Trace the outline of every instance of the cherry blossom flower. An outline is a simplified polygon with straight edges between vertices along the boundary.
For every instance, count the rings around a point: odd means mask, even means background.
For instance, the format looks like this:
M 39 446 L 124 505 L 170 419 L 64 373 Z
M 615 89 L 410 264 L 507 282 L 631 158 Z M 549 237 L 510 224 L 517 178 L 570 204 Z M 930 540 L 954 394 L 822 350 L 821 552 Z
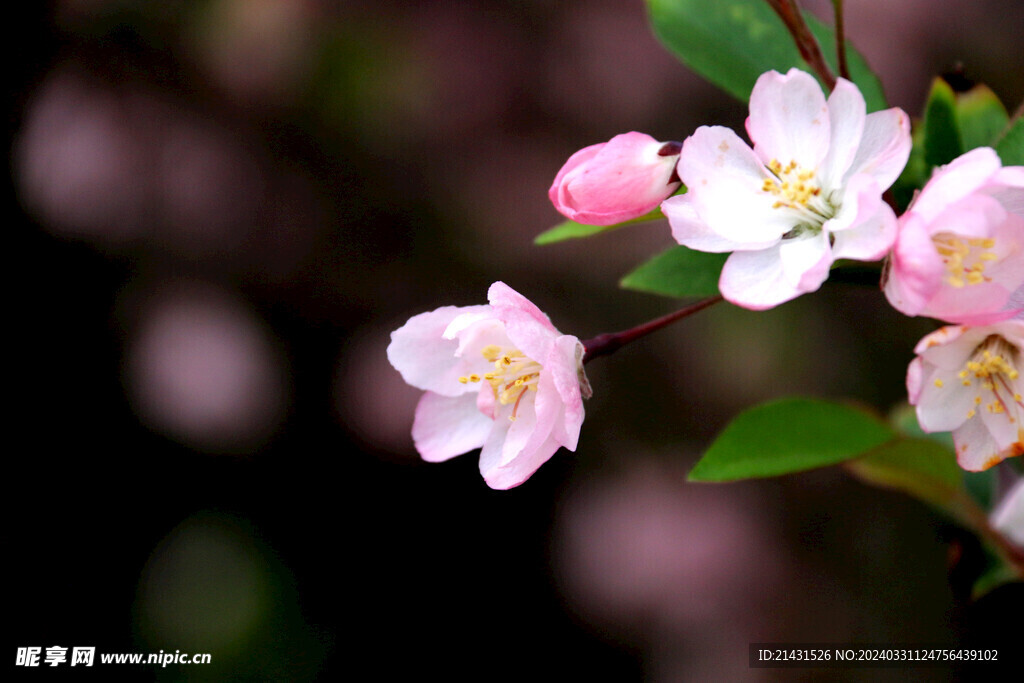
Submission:
M 559 212 L 576 222 L 593 225 L 611 225 L 641 216 L 651 211 L 681 186 L 675 172 L 680 146 L 677 142 L 662 143 L 645 134 L 630 132 L 616 136 L 607 142 L 586 147 L 572 155 L 557 174 L 549 191 L 549 198 Z
M 908 368 L 907 385 L 910 403 L 915 406 L 919 423 L 926 432 L 952 431 L 959 464 L 966 470 L 979 471 L 987 469 L 1007 458 L 1024 454 L 1024 379 L 1020 372 L 1024 359 L 1024 320 L 1008 320 L 985 326 L 946 326 L 924 337 L 915 348 L 917 355 Z
M 899 222 L 899 231 L 892 254 L 884 293 L 895 308 L 910 316 L 924 315 L 949 322 L 981 325 L 1012 317 L 1016 312 L 1008 303 L 1012 294 L 1024 281 L 1024 167 L 1001 167 L 1000 159 L 991 148 L 977 148 L 963 155 L 936 171 Z
M 592 393 L 581 364 L 585 348 L 575 336 L 561 334 L 534 304 L 501 282 L 493 283 L 488 292 L 489 305 L 462 307 L 448 306 L 415 316 L 392 334 L 387 357 L 409 385 L 425 390 L 416 410 L 411 436 L 422 459 L 436 463 L 481 447 L 480 470 L 488 486 L 505 490 L 523 483 L 562 446 L 575 451 L 584 415 L 583 400 Z
M 764 310 L 819 288 L 828 276 L 832 262 L 839 258 L 869 261 L 884 257 L 896 236 L 896 216 L 881 196 L 900 174 L 909 156 L 911 145 L 908 116 L 898 108 L 867 114 L 863 96 L 854 84 L 840 77 L 827 102 L 817 82 L 808 74 L 792 68 L 785 76 L 773 70 L 760 76 L 753 89 L 746 126 L 753 148 L 727 127 L 701 127 L 684 142 L 677 170 L 688 191 L 661 204 L 677 243 L 705 252 L 731 252 L 720 277 L 719 288 L 725 299 L 749 309 Z

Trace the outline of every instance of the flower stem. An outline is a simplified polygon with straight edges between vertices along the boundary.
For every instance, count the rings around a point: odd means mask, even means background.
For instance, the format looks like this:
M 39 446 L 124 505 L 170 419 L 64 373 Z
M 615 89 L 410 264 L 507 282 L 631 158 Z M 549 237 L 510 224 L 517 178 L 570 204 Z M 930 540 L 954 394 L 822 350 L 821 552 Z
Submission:
M 611 354 L 623 346 L 704 309 L 724 299 L 719 295 L 698 302 L 661 317 L 627 330 L 611 333 L 603 333 L 582 343 L 586 351 L 583 360 L 584 364 L 597 357 Z
M 837 63 L 840 76 L 848 80 L 852 80 L 849 72 L 847 59 L 844 20 L 843 0 L 832 0 L 834 11 L 834 21 L 837 55 Z
M 837 79 L 827 64 L 822 53 L 820 46 L 805 21 L 797 5 L 795 0 L 767 0 L 768 3 L 781 18 L 792 36 L 802 58 L 819 76 L 830 91 L 834 88 Z

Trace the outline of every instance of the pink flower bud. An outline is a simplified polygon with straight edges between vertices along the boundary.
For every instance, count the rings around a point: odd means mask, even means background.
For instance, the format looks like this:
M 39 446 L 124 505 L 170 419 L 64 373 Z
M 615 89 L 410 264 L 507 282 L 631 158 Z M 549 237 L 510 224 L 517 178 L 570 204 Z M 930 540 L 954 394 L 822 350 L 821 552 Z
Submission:
M 558 173 L 549 191 L 549 198 L 560 213 L 576 222 L 593 225 L 611 225 L 641 216 L 653 210 L 681 186 L 675 167 L 681 146 L 674 142 L 662 143 L 645 134 L 630 132 L 615 137 L 607 142 L 586 147 L 572 155 Z

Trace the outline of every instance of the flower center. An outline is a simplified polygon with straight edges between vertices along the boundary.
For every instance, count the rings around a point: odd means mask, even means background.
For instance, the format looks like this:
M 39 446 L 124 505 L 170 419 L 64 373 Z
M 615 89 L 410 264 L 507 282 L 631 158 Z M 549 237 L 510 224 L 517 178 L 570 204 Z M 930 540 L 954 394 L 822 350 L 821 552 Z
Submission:
M 1019 361 L 1017 349 L 999 335 L 990 335 L 976 349 L 971 359 L 967 361 L 958 375 L 964 387 L 977 386 L 978 392 L 974 399 L 974 405 L 980 407 L 984 402 L 984 409 L 993 414 L 1005 414 L 1012 420 L 1011 413 L 1015 412 L 1012 403 L 1024 409 L 1021 393 L 1016 386 L 1020 374 L 1015 365 Z M 972 419 L 976 414 L 976 408 L 970 408 L 967 417 Z M 988 394 L 989 403 L 985 402 L 984 394 Z
M 997 260 L 998 256 L 993 251 L 986 251 L 995 247 L 995 240 L 990 238 L 965 238 L 949 233 L 939 233 L 933 237 L 933 243 L 944 262 L 947 272 L 946 283 L 959 289 L 967 285 L 974 285 L 991 280 L 983 274 L 986 263 Z
M 815 171 L 805 169 L 792 160 L 784 166 L 777 159 L 773 159 L 766 165 L 771 175 L 763 180 L 762 191 L 777 197 L 771 208 L 780 209 L 785 208 L 797 212 L 802 223 L 782 237 L 787 238 L 795 237 L 808 230 L 816 234 L 825 222 L 834 216 L 835 208 L 823 196 L 822 189 L 816 181 Z
M 529 391 L 536 392 L 542 366 L 517 349 L 504 349 L 495 345 L 487 345 L 481 351 L 484 358 L 493 365 L 493 370 L 482 375 L 475 374 L 459 377 L 459 382 L 464 384 L 485 381 L 491 385 L 496 400 L 503 405 L 515 404 L 510 419 L 516 419 L 518 408 L 525 394 Z

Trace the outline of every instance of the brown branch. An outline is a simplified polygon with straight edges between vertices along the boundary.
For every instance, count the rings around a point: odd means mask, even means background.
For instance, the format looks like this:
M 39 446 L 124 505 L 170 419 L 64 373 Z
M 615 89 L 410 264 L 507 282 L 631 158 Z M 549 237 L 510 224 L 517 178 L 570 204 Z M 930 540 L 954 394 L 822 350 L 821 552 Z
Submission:
M 850 76 L 848 65 L 846 47 L 844 16 L 843 0 L 832 0 L 834 11 L 834 18 L 837 58 L 837 62 L 840 76 L 848 80 L 852 80 Z
M 793 38 L 803 60 L 815 71 L 825 84 L 830 92 L 836 84 L 836 77 L 826 62 L 818 42 L 811 32 L 798 7 L 795 0 L 766 0 L 775 12 L 780 16 Z
M 605 333 L 583 342 L 585 353 L 582 363 L 586 363 L 597 357 L 611 354 L 623 346 L 686 317 L 687 317 L 723 300 L 722 296 L 718 295 L 701 301 L 656 319 L 624 331 L 612 333 Z

